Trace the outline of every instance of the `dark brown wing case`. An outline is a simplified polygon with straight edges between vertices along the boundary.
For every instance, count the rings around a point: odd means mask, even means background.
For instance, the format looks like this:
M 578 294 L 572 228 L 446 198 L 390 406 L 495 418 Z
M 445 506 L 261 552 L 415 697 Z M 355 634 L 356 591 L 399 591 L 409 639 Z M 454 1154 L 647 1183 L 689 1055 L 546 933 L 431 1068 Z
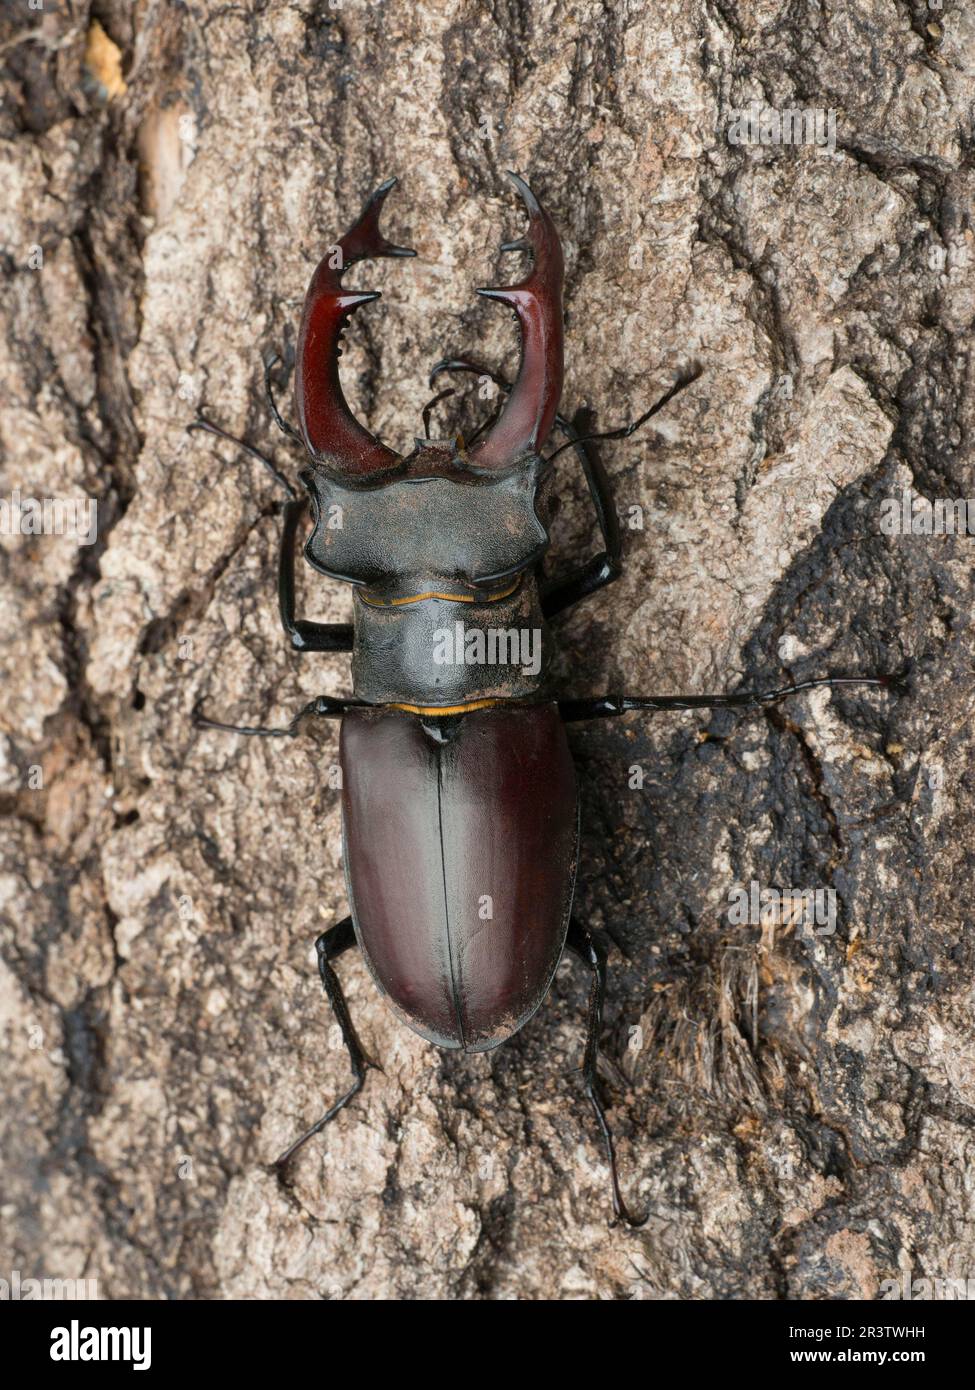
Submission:
M 346 875 L 358 942 L 377 982 L 402 1020 L 426 1039 L 442 1047 L 479 1051 L 496 1047 L 525 1023 L 544 1000 L 563 949 L 571 905 L 577 854 L 578 813 L 575 775 L 562 724 L 555 704 L 490 708 L 465 714 L 443 740 L 413 715 L 386 709 L 356 711 L 343 720 L 341 747 Z

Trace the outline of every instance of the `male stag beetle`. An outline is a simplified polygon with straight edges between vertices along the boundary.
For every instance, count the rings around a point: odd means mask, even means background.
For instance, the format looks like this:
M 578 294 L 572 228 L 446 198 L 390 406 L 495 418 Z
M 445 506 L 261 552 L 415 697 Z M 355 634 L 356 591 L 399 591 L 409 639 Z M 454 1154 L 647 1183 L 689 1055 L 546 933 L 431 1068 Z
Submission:
M 689 371 L 633 425 L 589 435 L 558 413 L 563 377 L 562 250 L 553 222 L 523 179 L 510 175 L 528 213 L 528 236 L 503 247 L 532 253 L 528 276 L 515 286 L 477 291 L 512 308 L 520 322 L 523 353 L 514 386 L 487 372 L 500 388 L 501 409 L 469 439 L 429 439 L 430 405 L 424 411 L 426 434 L 405 457 L 379 441 L 354 418 L 341 392 L 338 365 L 340 339 L 351 311 L 378 295 L 342 289 L 342 272 L 358 260 L 414 255 L 380 234 L 379 215 L 393 178 L 373 192 L 356 223 L 318 264 L 306 296 L 297 348 L 295 394 L 300 433 L 280 419 L 270 388 L 271 359 L 264 370 L 271 411 L 280 428 L 305 447 L 312 463 L 298 475 L 309 496 L 299 497 L 271 460 L 244 444 L 286 491 L 279 573 L 279 614 L 294 652 L 351 652 L 354 698 L 318 697 L 283 728 L 237 727 L 195 714 L 198 726 L 258 736 L 293 736 L 306 716 L 340 717 L 344 859 L 350 914 L 316 940 L 320 975 L 350 1058 L 354 1084 L 278 1160 L 279 1169 L 360 1092 L 369 1063 L 357 1036 L 332 962 L 356 943 L 395 1015 L 423 1038 L 442 1048 L 476 1052 L 496 1048 L 539 1010 L 566 946 L 592 971 L 582 1077 L 608 1159 L 614 1212 L 631 1227 L 644 1224 L 625 1204 L 596 1068 L 607 975 L 605 945 L 571 914 L 579 835 L 579 798 L 564 723 L 632 711 L 766 705 L 796 691 L 855 681 L 824 678 L 772 690 L 724 695 L 558 698 L 551 692 L 549 620 L 616 579 L 621 571 L 621 537 L 608 477 L 592 445 L 597 438 L 626 438 L 700 373 Z M 559 582 L 544 579 L 540 565 L 549 540 L 538 493 L 560 453 L 574 449 L 586 481 L 605 549 Z M 353 585 L 354 623 L 319 623 L 296 618 L 294 568 L 297 531 L 310 499 L 314 524 L 304 552 L 314 570 Z M 449 359 L 435 366 L 430 381 L 448 371 L 485 372 L 468 359 Z M 542 451 L 554 426 L 566 441 L 546 457 Z M 202 416 L 193 427 L 233 439 Z M 339 506 L 342 526 L 326 524 Z

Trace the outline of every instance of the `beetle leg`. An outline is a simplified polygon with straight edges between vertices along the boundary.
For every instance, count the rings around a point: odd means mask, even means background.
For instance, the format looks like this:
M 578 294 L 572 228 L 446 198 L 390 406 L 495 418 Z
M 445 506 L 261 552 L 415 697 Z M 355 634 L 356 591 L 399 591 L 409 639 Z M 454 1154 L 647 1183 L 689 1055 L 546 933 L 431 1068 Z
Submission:
M 597 1070 L 600 1037 L 606 986 L 606 963 L 607 953 L 605 945 L 573 917 L 570 921 L 566 944 L 592 971 L 592 979 L 588 1007 L 586 1041 L 583 1065 L 584 1086 L 601 1132 L 610 1169 L 614 1214 L 627 1225 L 635 1229 L 645 1225 L 650 1215 L 649 1211 L 642 1217 L 634 1217 L 626 1206 L 620 1187 L 613 1136 L 607 1120 Z
M 320 696 L 303 707 L 286 726 L 237 726 L 212 719 L 202 714 L 198 703 L 194 708 L 192 717 L 195 727 L 262 737 L 296 737 L 299 731 L 301 722 L 306 718 L 312 716 L 340 718 L 353 708 L 363 707 L 364 702 L 357 700 Z
M 294 498 L 285 505 L 279 562 L 278 585 L 279 609 L 282 625 L 293 649 L 298 652 L 351 652 L 353 648 L 353 625 L 349 623 L 321 623 L 296 618 L 295 585 L 295 557 L 297 528 L 309 498 Z
M 580 434 L 577 423 L 586 419 L 588 412 L 578 411 L 571 424 L 556 416 L 567 442 L 548 455 L 548 463 L 571 446 L 580 458 L 606 550 L 564 579 L 541 590 L 544 617 L 549 618 L 567 609 L 615 580 L 622 573 L 622 540 L 609 478 L 598 456 L 589 446 L 597 439 L 626 439 L 662 409 L 678 394 L 701 375 L 701 368 L 695 367 L 680 376 L 673 386 L 639 418 L 627 425 L 607 431 Z
M 272 1167 L 280 1171 L 306 1142 L 321 1131 L 363 1088 L 367 1068 L 381 1069 L 365 1053 L 355 1031 L 338 977 L 331 965 L 332 961 L 357 943 L 352 918 L 346 917 L 320 936 L 315 943 L 323 987 L 340 1028 L 355 1079 L 352 1086 L 330 1107 L 322 1117 L 287 1148 L 274 1162 Z
M 261 463 L 293 500 L 297 495 L 292 485 L 280 472 L 272 460 L 252 446 L 238 439 L 209 421 L 201 413 L 196 421 L 187 427 L 189 432 L 204 430 L 235 444 Z M 281 361 L 280 354 L 270 353 L 264 361 L 264 382 L 266 399 L 273 421 L 285 436 L 301 444 L 302 440 L 299 432 L 282 418 L 275 400 L 271 378 L 272 369 Z
M 699 365 L 695 364 L 682 373 L 668 390 L 636 420 L 615 428 L 586 435 L 579 441 L 571 440 L 549 454 L 546 461 L 551 462 L 560 453 L 575 443 L 596 440 L 619 440 L 628 438 L 665 407 L 677 395 L 701 376 L 703 370 Z
M 560 713 L 566 722 L 618 716 L 631 711 L 687 710 L 698 708 L 760 708 L 777 703 L 790 695 L 821 687 L 868 686 L 883 688 L 898 693 L 902 688 L 902 678 L 893 674 L 875 677 L 827 677 L 812 679 L 765 691 L 746 691 L 728 694 L 678 695 L 629 697 L 608 695 L 583 699 L 567 699 L 558 701 Z

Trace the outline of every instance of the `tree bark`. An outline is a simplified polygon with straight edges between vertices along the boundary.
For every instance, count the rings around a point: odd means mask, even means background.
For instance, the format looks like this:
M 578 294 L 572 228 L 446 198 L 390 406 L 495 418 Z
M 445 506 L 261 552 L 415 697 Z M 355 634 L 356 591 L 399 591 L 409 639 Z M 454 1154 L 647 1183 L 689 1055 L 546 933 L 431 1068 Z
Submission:
M 973 22 L 970 7 L 862 0 L 750 5 L 714 0 L 290 4 L 106 3 L 7 9 L 1 28 L 0 208 L 3 498 L 95 498 L 98 537 L 3 536 L 2 879 L 3 1269 L 98 1281 L 102 1297 L 401 1298 L 872 1298 L 891 1280 L 961 1276 L 975 1267 L 973 971 L 973 567 L 970 535 L 886 534 L 884 499 L 972 498 Z M 235 447 L 185 428 L 199 410 L 294 473 L 302 460 L 274 430 L 262 397 L 262 353 L 290 358 L 310 270 L 384 177 L 400 175 L 384 225 L 417 259 L 368 266 L 349 281 L 385 292 L 358 315 L 341 359 L 345 389 L 361 419 L 393 446 L 410 446 L 437 359 L 466 353 L 510 375 L 518 363 L 513 325 L 472 288 L 514 278 L 500 247 L 523 223 L 503 171 L 521 171 L 552 213 L 566 249 L 566 414 L 587 406 L 603 429 L 634 419 L 693 361 L 703 374 L 639 435 L 603 448 L 627 542 L 623 578 L 556 623 L 563 694 L 696 692 L 777 685 L 818 675 L 911 671 L 905 693 L 848 689 L 797 696 L 767 711 L 637 714 L 570 729 L 584 800 L 576 913 L 611 941 L 605 1080 L 627 1199 L 651 1213 L 641 1233 L 610 1225 L 607 1169 L 579 1078 L 588 978 L 567 960 L 543 1009 L 507 1046 L 475 1057 L 438 1053 L 392 1018 L 357 956 L 337 964 L 363 1044 L 384 1069 L 280 1181 L 268 1163 L 350 1083 L 346 1058 L 321 996 L 312 943 L 345 912 L 334 723 L 289 740 L 250 740 L 194 729 L 192 708 L 238 723 L 282 723 L 314 695 L 349 692 L 348 659 L 290 653 L 278 626 L 275 579 L 280 497 L 267 473 Z M 751 886 L 830 892 L 833 916 L 808 929 L 736 915 L 734 888 Z M 593 552 L 597 541 L 580 474 L 562 454 L 554 568 Z M 305 616 L 346 621 L 349 593 L 307 572 L 300 584 Z M 445 436 L 486 408 L 467 388 L 435 417 Z M 803 144 L 782 139 L 781 112 L 806 112 Z M 741 126 L 748 109 L 781 113 L 775 124 Z

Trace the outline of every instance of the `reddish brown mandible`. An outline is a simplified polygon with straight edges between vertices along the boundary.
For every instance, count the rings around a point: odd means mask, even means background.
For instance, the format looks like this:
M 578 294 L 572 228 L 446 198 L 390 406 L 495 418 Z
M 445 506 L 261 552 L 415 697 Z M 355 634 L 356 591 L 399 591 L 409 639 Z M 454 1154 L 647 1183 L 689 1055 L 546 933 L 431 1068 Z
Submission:
M 349 316 L 360 305 L 380 297 L 377 291 L 344 291 L 341 282 L 343 272 L 359 260 L 415 255 L 414 251 L 387 241 L 377 226 L 384 200 L 397 181 L 390 178 L 372 194 L 355 224 L 323 258 L 316 269 L 305 300 L 297 352 L 296 401 L 303 439 L 313 460 L 328 473 L 349 477 L 391 472 L 403 466 L 404 457 L 379 441 L 355 419 L 344 397 L 339 380 L 340 340 Z M 562 251 L 553 222 L 520 175 L 509 174 L 527 209 L 529 225 L 526 237 L 503 245 L 501 249 L 531 251 L 533 263 L 527 277 L 515 286 L 480 288 L 478 294 L 509 304 L 517 315 L 523 336 L 519 374 L 497 422 L 465 460 L 467 467 L 500 471 L 541 450 L 555 419 L 563 382 Z

